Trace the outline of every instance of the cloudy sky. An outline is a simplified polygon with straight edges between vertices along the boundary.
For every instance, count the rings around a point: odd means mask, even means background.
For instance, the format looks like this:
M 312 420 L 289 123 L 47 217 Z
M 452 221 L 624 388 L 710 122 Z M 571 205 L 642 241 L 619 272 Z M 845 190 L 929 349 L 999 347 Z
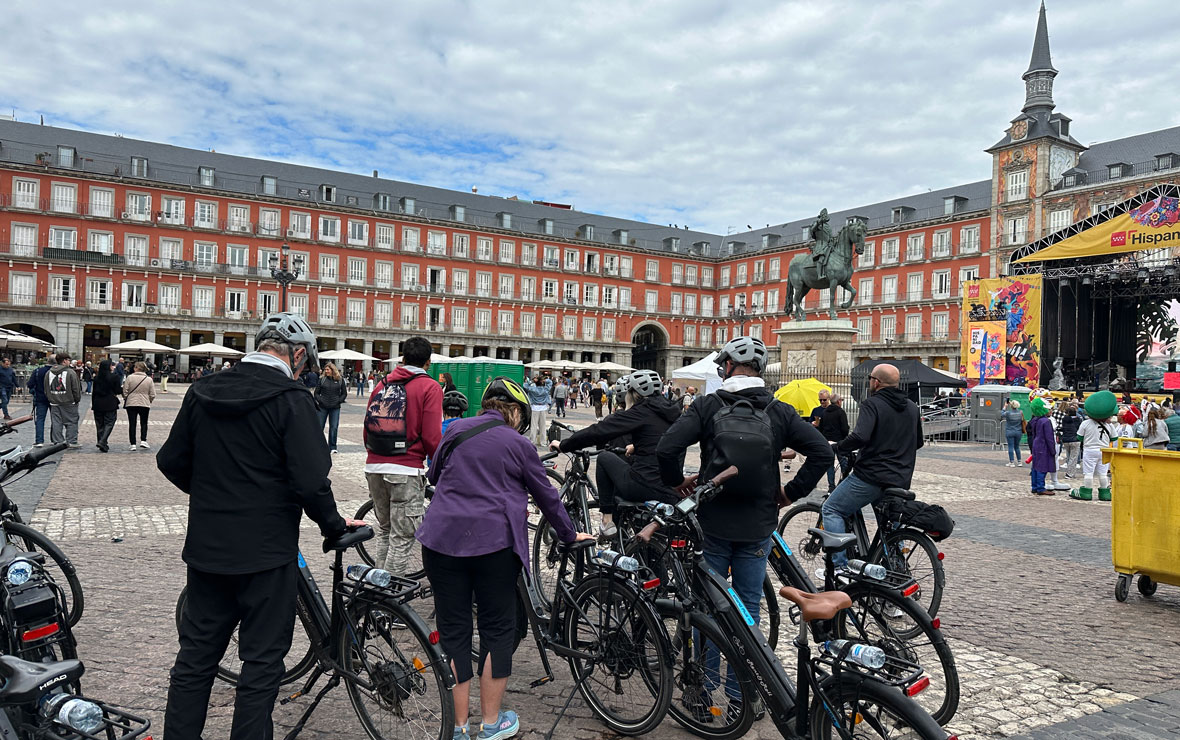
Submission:
M 724 233 L 905 195 L 988 178 L 991 158 L 984 153 L 1020 109 L 1038 5 L 1034 0 L 790 2 L 706 0 L 559 2 L 251 2 L 151 3 L 108 0 L 101 3 L 14 3 L 5 8 L 5 37 L 0 49 L 0 111 L 36 121 L 202 148 L 386 176 L 443 187 L 575 204 L 581 210 Z M 1178 125 L 1176 61 L 1180 56 L 1180 4 L 1150 0 L 1048 0 L 1058 110 L 1074 118 L 1074 136 L 1085 144 Z

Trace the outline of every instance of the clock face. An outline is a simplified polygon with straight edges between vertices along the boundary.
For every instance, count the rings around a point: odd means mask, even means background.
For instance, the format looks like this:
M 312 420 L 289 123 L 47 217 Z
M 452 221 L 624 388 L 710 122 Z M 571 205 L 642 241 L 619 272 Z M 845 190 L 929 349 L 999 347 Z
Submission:
M 1055 185 L 1060 181 L 1065 171 L 1071 169 L 1074 165 L 1074 153 L 1066 148 L 1057 146 L 1052 146 L 1050 153 L 1050 171 L 1049 169 L 1051 183 Z
M 1014 141 L 1022 140 L 1026 137 L 1028 130 L 1028 124 L 1027 120 L 1021 120 L 1013 124 L 1010 131 L 1011 137 Z

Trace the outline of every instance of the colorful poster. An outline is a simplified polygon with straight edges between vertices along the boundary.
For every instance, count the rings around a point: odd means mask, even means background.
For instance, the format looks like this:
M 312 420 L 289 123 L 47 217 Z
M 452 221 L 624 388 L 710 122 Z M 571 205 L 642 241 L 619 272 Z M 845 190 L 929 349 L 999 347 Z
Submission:
M 962 372 L 971 382 L 992 382 L 1031 387 L 1039 386 L 1041 362 L 1041 276 L 1008 277 L 970 281 L 963 284 L 962 327 Z M 984 335 L 991 331 L 999 335 L 996 342 L 984 343 Z M 1003 361 L 1001 366 L 992 354 L 996 346 Z

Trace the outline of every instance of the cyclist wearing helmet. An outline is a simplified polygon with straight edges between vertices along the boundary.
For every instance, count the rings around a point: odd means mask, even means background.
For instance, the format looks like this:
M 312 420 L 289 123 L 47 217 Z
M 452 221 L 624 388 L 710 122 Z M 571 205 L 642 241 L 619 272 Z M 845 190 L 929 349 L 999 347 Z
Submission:
M 528 568 L 528 502 L 530 494 L 563 543 L 591 537 L 576 533 L 558 493 L 549 482 L 534 446 L 526 439 L 531 422 L 531 402 L 523 387 L 514 380 L 497 376 L 484 391 L 479 416 L 455 420 L 448 426 L 428 475 L 436 491 L 417 533 L 427 577 L 433 590 L 436 619 L 442 649 L 453 658 L 456 685 L 453 690 L 457 737 L 480 734 L 468 728 L 470 681 L 475 673 L 480 674 L 480 700 L 483 714 L 482 737 L 508 738 L 520 729 L 516 712 L 502 711 L 501 703 L 511 670 L 516 626 L 516 583 L 521 567 Z M 477 670 L 472 668 L 472 597 L 478 609 L 480 658 Z
M 442 424 L 442 432 L 444 436 L 450 423 L 456 419 L 462 417 L 467 411 L 469 407 L 468 401 L 465 395 L 456 389 L 453 388 L 443 394 L 442 406 L 444 418 Z
M 169 437 L 157 455 L 157 468 L 189 497 L 188 526 L 182 557 L 187 566 L 188 597 L 179 628 L 180 648 L 172 671 L 165 718 L 170 738 L 195 739 L 202 736 L 211 686 L 233 629 L 239 627 L 242 667 L 230 737 L 271 738 L 271 715 L 292 636 L 295 614 L 299 528 L 304 512 L 319 525 L 323 537 L 331 539 L 344 533 L 348 524 L 338 513 L 328 476 L 332 462 L 311 395 L 298 379 L 306 369 L 317 366 L 316 337 L 303 319 L 291 313 L 269 315 L 256 335 L 256 351 L 245 356 L 235 367 L 195 381 L 186 395 Z
M 680 415 L 680 408 L 663 396 L 660 376 L 653 370 L 638 370 L 625 377 L 626 410 L 611 415 L 595 424 L 580 430 L 563 441 L 550 443 L 551 449 L 568 452 L 594 446 L 608 446 L 618 439 L 628 446 L 628 460 L 614 453 L 602 452 L 597 456 L 596 477 L 602 521 L 601 532 L 605 537 L 615 534 L 613 519 L 617 500 L 635 501 L 656 500 L 673 503 L 680 499 L 673 489 L 661 482 L 655 453 L 662 435 Z

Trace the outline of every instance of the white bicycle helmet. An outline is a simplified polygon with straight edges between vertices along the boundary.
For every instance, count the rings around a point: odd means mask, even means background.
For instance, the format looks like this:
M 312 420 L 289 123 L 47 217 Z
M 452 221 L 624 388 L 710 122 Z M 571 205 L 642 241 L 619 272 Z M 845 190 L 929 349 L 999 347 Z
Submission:
M 302 346 L 306 349 L 305 362 L 307 370 L 318 371 L 319 367 L 316 337 L 314 332 L 303 318 L 291 312 L 280 312 L 268 316 L 263 322 L 255 337 L 256 346 L 268 339 L 274 339 L 288 344 L 292 347 L 290 360 L 294 372 L 300 369 L 295 367 L 294 350 L 295 346 Z
M 635 371 L 621 379 L 620 382 L 625 381 L 627 389 L 633 391 L 639 396 L 644 398 L 652 396 L 661 392 L 663 386 L 661 378 L 656 371 L 649 369 Z
M 759 375 L 767 366 L 768 352 L 766 347 L 762 340 L 747 336 L 740 336 L 731 340 L 724 345 L 715 360 L 719 368 L 718 375 L 725 379 L 725 363 L 729 361 L 736 364 L 751 366 Z

